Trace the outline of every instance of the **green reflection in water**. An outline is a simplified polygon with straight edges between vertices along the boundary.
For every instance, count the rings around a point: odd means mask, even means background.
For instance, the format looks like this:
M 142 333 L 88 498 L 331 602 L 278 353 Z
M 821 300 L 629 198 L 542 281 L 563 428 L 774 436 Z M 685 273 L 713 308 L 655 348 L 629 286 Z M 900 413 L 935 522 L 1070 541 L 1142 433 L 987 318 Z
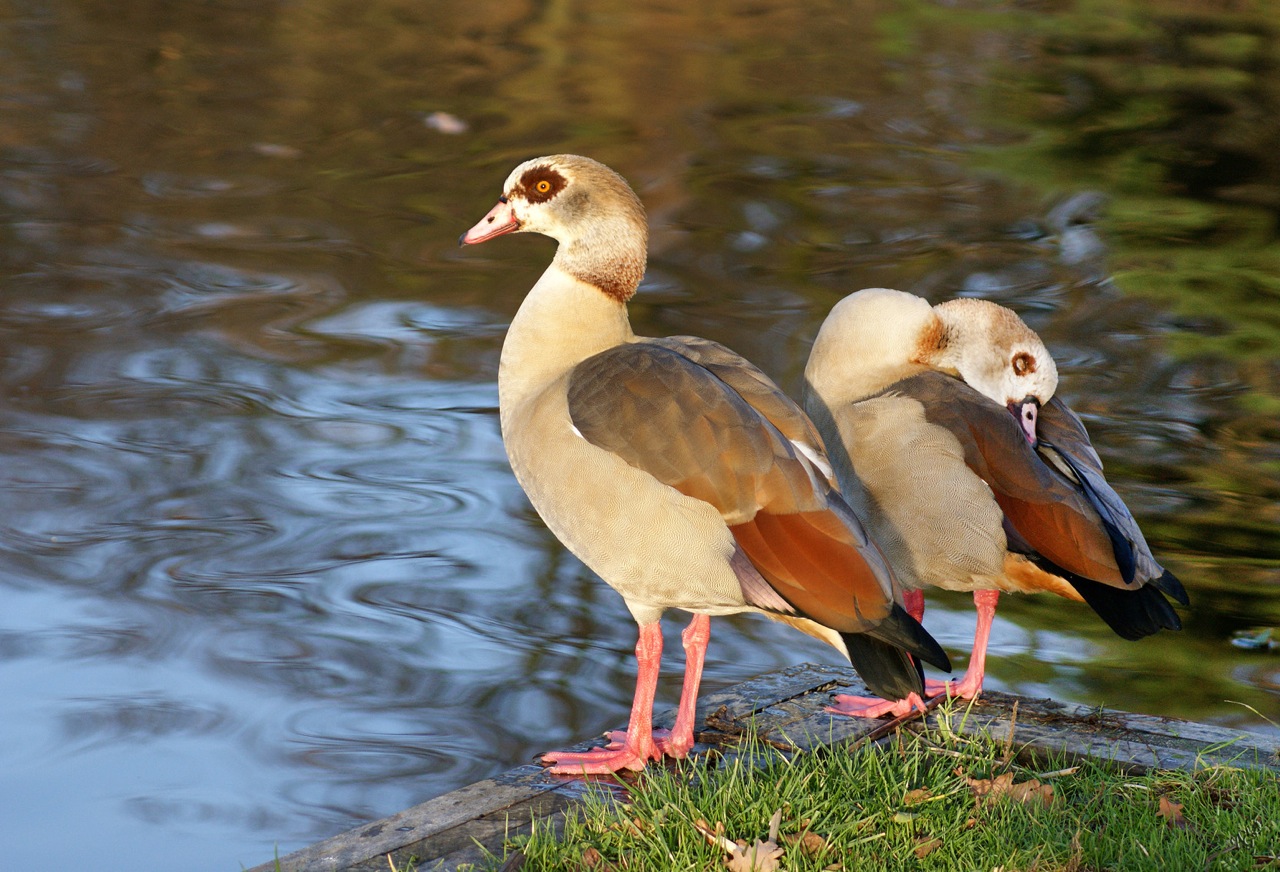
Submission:
M 1106 262 L 1094 289 L 1155 301 L 1160 351 L 1136 337 L 1125 345 L 1120 368 L 1104 377 L 1126 379 L 1125 364 L 1141 369 L 1162 357 L 1171 358 L 1170 374 L 1138 373 L 1147 389 L 1173 399 L 1152 412 L 1168 422 L 1189 425 L 1188 436 L 1110 452 L 1104 438 L 1102 446 L 1111 476 L 1174 495 L 1163 511 L 1135 502 L 1148 536 L 1195 590 L 1186 636 L 1176 644 L 1121 645 L 1083 624 L 1074 630 L 1108 651 L 1081 681 L 1105 681 L 1102 672 L 1157 663 L 1193 680 L 1172 703 L 1167 671 L 1151 689 L 1129 684 L 1131 694 L 1159 699 L 1165 712 L 1231 698 L 1242 676 L 1271 692 L 1247 697 L 1274 719 L 1275 666 L 1265 654 L 1248 660 L 1226 646 L 1232 632 L 1242 626 L 1280 626 L 1280 237 L 1280 6 L 1269 2 L 1197 2 L 1186 0 L 1061 0 L 990 16 L 989 5 L 958 7 L 911 1 L 878 21 L 882 51 L 916 63 L 943 32 L 1000 45 L 980 83 L 988 122 L 1011 133 L 1011 143 L 973 150 L 975 165 L 1056 200 L 1076 198 L 1089 204 L 1050 229 L 1062 236 L 1073 226 L 1091 230 Z
M 1057 12 L 1023 17 L 1037 41 L 1036 63 L 1002 79 L 995 90 L 1004 117 L 1020 122 L 1031 136 L 1020 145 L 998 149 L 998 165 L 1006 172 L 1046 190 L 1101 189 L 1111 198 L 1099 224 L 1112 250 L 1113 279 L 1123 291 L 1160 300 L 1190 322 L 1169 336 L 1171 351 L 1185 357 L 1230 358 L 1246 390 L 1238 396 L 1244 410 L 1280 413 L 1276 362 L 1280 354 L 1280 253 L 1276 222 L 1280 191 L 1280 7 L 1262 2 L 1229 4 L 1233 15 L 1209 8 L 1219 4 L 1112 2 L 1063 4 Z

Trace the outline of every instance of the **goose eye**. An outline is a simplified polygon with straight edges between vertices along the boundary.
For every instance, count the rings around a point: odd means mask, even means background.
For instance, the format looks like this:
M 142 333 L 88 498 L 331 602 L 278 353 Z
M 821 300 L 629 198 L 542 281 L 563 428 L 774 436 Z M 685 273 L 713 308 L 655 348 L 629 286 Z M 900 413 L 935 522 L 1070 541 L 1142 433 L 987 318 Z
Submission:
M 1035 372 L 1036 366 L 1034 358 L 1029 354 L 1025 352 L 1018 352 L 1012 359 L 1011 364 L 1015 375 L 1020 376 Z
M 551 191 L 552 186 L 549 180 L 541 179 L 535 185 L 535 190 L 540 193 L 545 194 Z

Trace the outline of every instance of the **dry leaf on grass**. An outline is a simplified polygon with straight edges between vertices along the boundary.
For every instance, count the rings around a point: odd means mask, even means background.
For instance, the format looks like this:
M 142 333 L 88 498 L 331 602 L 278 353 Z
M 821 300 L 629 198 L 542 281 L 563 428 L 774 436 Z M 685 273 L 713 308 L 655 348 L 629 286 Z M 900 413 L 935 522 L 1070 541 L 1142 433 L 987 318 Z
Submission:
M 1183 804 L 1172 800 L 1165 796 L 1161 796 L 1159 800 L 1159 809 L 1156 816 L 1164 818 L 1167 825 L 1175 829 L 1187 829 L 1191 826 L 1185 819 L 1182 813 Z
M 922 838 L 917 840 L 917 844 L 913 851 L 918 859 L 922 859 L 944 844 L 941 838 L 922 839 Z
M 825 849 L 827 843 L 825 838 L 813 832 L 806 832 L 802 834 L 787 834 L 782 838 L 789 846 L 796 847 L 807 857 L 813 857 Z
M 1018 783 L 1013 782 L 1014 774 L 1009 772 L 992 779 L 981 779 L 967 778 L 968 783 L 975 796 L 981 801 L 993 802 L 1001 798 L 1006 798 L 1028 805 L 1047 807 L 1051 804 L 1054 793 L 1052 785 L 1041 783 L 1037 778 Z
M 752 846 L 739 849 L 727 859 L 727 868 L 733 872 L 777 872 L 780 868 L 780 859 L 785 851 L 772 841 L 758 841 Z
M 587 847 L 583 852 L 578 866 L 579 870 L 591 870 L 591 872 L 617 872 L 617 867 L 603 857 L 597 849 L 593 847 Z
M 932 798 L 932 792 L 927 788 L 918 788 L 907 792 L 904 798 L 904 804 L 909 806 L 924 802 Z
M 724 849 L 729 855 L 726 860 L 727 868 L 733 872 L 777 872 L 780 868 L 780 859 L 785 850 L 777 844 L 778 832 L 781 820 L 782 810 L 778 809 L 771 818 L 770 825 L 769 839 L 765 841 L 758 840 L 752 845 L 732 841 L 706 825 L 705 821 L 699 819 L 694 825 L 710 843 Z

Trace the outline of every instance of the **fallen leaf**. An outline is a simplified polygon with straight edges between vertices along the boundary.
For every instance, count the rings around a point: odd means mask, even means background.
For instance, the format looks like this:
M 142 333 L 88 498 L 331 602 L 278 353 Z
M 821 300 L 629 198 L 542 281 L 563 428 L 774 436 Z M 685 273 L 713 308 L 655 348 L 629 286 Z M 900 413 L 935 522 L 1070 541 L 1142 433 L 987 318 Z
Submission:
M 825 849 L 827 843 L 825 838 L 813 832 L 806 832 L 802 834 L 788 834 L 783 837 L 788 846 L 797 847 L 806 857 L 813 857 Z
M 980 779 L 968 778 L 967 781 L 975 796 L 988 802 L 993 802 L 1001 798 L 1006 798 L 1029 805 L 1037 805 L 1047 808 L 1052 802 L 1054 792 L 1051 784 L 1042 784 L 1037 778 L 1014 784 L 1014 773 L 1008 772 L 991 779 Z
M 1159 809 L 1156 816 L 1165 818 L 1166 824 L 1172 828 L 1179 829 L 1188 829 L 1190 825 L 1185 819 L 1182 813 L 1183 804 L 1172 800 L 1162 795 L 1159 801 Z
M 593 872 L 617 872 L 617 867 L 604 858 L 596 848 L 592 847 L 588 847 L 583 852 L 578 868 L 580 870 L 593 870 Z
M 919 840 L 914 850 L 917 859 L 922 859 L 933 851 L 942 846 L 943 842 L 940 838 L 934 838 L 923 841 Z
M 1052 803 L 1054 796 L 1054 789 L 1052 785 L 1042 783 L 1035 778 L 1028 781 L 1013 785 L 1009 793 L 1010 798 L 1027 805 L 1038 805 L 1047 809 Z
M 904 804 L 909 806 L 924 802 L 932 798 L 932 792 L 927 788 L 919 788 L 907 792 L 904 798 Z
M 1009 772 L 998 776 L 993 779 L 977 779 L 970 777 L 966 779 L 974 795 L 980 798 L 988 796 L 996 797 L 1004 794 L 1012 783 L 1013 773 Z
M 754 845 L 740 849 L 732 854 L 727 860 L 727 868 L 733 872 L 776 872 L 780 867 L 779 861 L 785 851 L 773 841 L 757 841 Z
M 779 861 L 785 851 L 776 842 L 778 828 L 781 821 L 781 808 L 772 817 L 770 823 L 770 838 L 766 840 L 757 840 L 753 845 L 749 845 L 743 840 L 734 841 L 724 837 L 719 831 L 720 823 L 715 831 L 700 818 L 693 825 L 709 842 L 725 851 L 729 855 L 726 859 L 727 868 L 732 872 L 776 872 L 780 869 Z

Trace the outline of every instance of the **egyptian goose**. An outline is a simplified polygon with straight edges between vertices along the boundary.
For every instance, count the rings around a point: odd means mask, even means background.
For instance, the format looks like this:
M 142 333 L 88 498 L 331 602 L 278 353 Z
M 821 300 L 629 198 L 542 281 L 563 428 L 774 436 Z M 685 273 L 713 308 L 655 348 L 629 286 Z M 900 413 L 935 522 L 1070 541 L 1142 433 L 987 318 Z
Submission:
M 1079 418 L 1055 395 L 1057 366 L 1040 339 L 1011 310 L 981 299 L 957 299 L 935 306 L 912 294 L 880 288 L 858 291 L 836 304 L 820 329 L 805 370 L 804 406 L 821 432 L 843 496 L 868 525 L 905 589 L 908 611 L 922 619 L 924 586 L 973 591 L 978 617 L 973 653 L 965 677 L 947 688 L 950 694 L 971 699 L 981 691 L 987 642 L 1000 592 L 1046 591 L 1090 605 L 1116 633 L 1129 640 L 1182 626 L 1165 593 L 1186 606 L 1188 598 L 1180 582 L 1156 562 L 1133 516 L 1102 475 L 1102 465 Z M 873 717 L 906 710 L 905 704 L 846 697 L 837 699 L 836 711 Z
M 625 181 L 605 165 L 581 156 L 557 155 L 526 161 L 509 174 L 498 204 L 459 240 L 472 245 L 512 232 L 538 232 L 559 241 L 554 259 L 523 301 L 509 328 L 501 354 L 498 378 L 502 435 L 513 471 L 546 525 L 574 554 L 619 592 L 639 626 L 637 684 L 628 729 L 604 749 L 547 754 L 554 772 L 570 774 L 640 769 L 663 754 L 682 758 L 693 745 L 694 708 L 712 616 L 754 611 L 793 625 L 850 655 L 869 686 L 895 698 L 923 693 L 923 672 L 905 651 L 949 670 L 942 648 L 896 603 L 889 567 L 832 485 L 820 437 L 802 411 L 759 370 L 723 346 L 693 337 L 650 339 L 634 336 L 625 310 L 646 269 L 647 223 L 642 205 Z M 688 659 L 674 730 L 654 736 L 652 710 L 662 645 L 659 618 L 670 607 L 694 613 L 683 640 Z

